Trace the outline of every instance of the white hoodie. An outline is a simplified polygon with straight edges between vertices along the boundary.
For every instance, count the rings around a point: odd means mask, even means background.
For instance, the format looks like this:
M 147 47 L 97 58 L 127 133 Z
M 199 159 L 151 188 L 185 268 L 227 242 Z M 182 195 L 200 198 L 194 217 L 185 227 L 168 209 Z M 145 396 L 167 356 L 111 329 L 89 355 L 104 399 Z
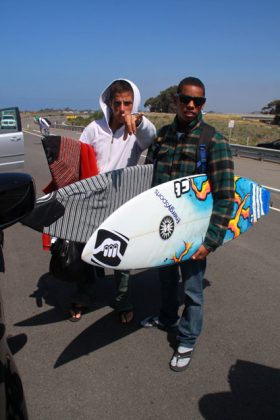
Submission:
M 102 119 L 91 122 L 84 130 L 80 137 L 80 141 L 92 145 L 96 155 L 99 173 L 107 172 L 113 170 L 135 165 L 137 164 L 142 151 L 149 147 L 153 140 L 156 134 L 156 128 L 148 119 L 143 116 L 142 121 L 136 130 L 136 134 L 128 135 L 126 140 L 123 139 L 125 126 L 123 125 L 113 133 L 109 125 L 110 115 L 110 109 L 105 102 L 108 100 L 109 89 L 110 84 L 103 92 L 100 97 L 99 102 L 104 115 Z M 134 83 L 126 79 L 116 79 L 127 81 L 132 87 L 134 94 L 133 108 L 132 113 L 137 113 L 141 99 L 139 90 Z

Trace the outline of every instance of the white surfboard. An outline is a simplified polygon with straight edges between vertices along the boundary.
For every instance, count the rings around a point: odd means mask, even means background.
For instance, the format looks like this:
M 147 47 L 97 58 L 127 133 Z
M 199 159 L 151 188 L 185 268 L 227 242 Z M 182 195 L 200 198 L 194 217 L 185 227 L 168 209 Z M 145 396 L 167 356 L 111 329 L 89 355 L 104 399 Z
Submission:
M 213 201 L 209 182 L 206 175 L 197 175 L 171 181 L 150 189 L 135 197 L 123 205 L 104 221 L 94 233 L 87 243 L 82 254 L 82 259 L 86 262 L 94 265 L 113 268 L 118 270 L 147 268 L 173 264 L 189 259 L 202 243 L 206 234 L 212 210 Z M 253 181 L 236 176 L 235 181 L 235 204 L 231 220 L 224 241 L 226 242 L 235 238 L 247 230 L 262 216 L 268 213 L 269 207 L 269 192 Z

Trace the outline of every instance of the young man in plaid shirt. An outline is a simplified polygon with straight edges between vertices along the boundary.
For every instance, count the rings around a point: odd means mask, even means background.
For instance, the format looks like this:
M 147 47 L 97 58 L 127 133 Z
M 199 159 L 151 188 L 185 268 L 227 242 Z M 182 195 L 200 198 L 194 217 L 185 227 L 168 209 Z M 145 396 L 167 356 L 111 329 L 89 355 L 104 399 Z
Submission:
M 149 317 L 142 321 L 142 326 L 147 327 L 168 328 L 178 326 L 178 346 L 170 361 L 170 368 L 175 371 L 185 370 L 190 362 L 196 341 L 202 329 L 203 313 L 203 280 L 206 268 L 206 259 L 207 255 L 221 245 L 232 213 L 234 200 L 234 183 L 233 162 L 229 142 L 212 127 L 205 124 L 202 119 L 202 109 L 206 101 L 204 84 L 198 79 L 193 77 L 189 77 L 184 79 L 179 83 L 175 97 L 176 105 L 176 115 L 172 124 L 161 128 L 155 142 L 148 151 L 147 162 L 155 162 L 154 186 L 184 176 L 193 175 L 199 173 L 199 162 L 200 147 L 203 131 L 207 125 L 206 158 L 206 172 L 210 182 L 213 199 L 213 209 L 207 232 L 203 243 L 189 261 L 165 267 L 159 270 L 162 303 L 159 317 Z M 179 269 L 183 280 L 185 297 L 185 306 L 181 317 L 178 322 L 178 310 L 179 306 L 178 297 Z

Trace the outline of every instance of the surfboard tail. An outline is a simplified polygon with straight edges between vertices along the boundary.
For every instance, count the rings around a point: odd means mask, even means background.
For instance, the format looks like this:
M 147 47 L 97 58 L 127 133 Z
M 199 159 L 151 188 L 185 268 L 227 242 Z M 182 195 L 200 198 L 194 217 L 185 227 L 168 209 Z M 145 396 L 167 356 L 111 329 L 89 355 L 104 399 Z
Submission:
M 253 183 L 252 186 L 252 218 L 253 223 L 254 223 L 263 216 L 267 214 L 268 214 L 269 210 L 270 198 L 270 194 L 268 190 L 264 188 L 257 184 Z
M 262 187 L 262 194 L 263 210 L 265 215 L 267 215 L 269 211 L 270 203 L 270 192 L 266 189 Z

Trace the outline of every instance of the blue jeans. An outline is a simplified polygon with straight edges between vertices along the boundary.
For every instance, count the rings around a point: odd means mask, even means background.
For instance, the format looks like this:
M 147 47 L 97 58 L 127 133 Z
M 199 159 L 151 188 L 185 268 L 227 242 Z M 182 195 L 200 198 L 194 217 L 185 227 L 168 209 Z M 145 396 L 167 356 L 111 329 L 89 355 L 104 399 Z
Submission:
M 185 305 L 182 315 L 179 322 L 177 339 L 179 344 L 188 347 L 194 347 L 197 338 L 202 330 L 203 316 L 203 280 L 206 268 L 206 260 L 189 260 L 185 262 L 177 265 L 167 266 L 159 270 L 159 277 L 161 285 L 161 296 L 162 300 L 159 321 L 168 326 L 174 324 L 178 319 L 179 302 L 178 298 L 179 268 L 181 271 L 182 279 L 184 287 Z

